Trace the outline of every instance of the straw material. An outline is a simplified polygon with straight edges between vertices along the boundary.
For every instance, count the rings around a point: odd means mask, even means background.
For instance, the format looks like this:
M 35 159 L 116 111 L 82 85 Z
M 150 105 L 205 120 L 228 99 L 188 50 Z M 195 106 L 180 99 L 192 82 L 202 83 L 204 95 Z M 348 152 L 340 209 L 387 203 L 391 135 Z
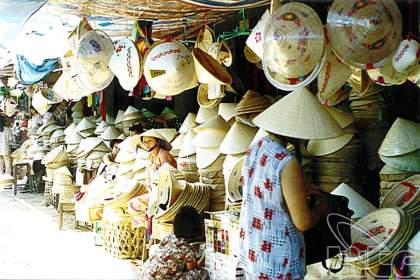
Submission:
M 185 157 L 190 156 L 196 153 L 196 149 L 194 145 L 192 144 L 194 137 L 195 139 L 196 133 L 192 130 L 191 130 L 186 134 L 181 146 L 178 156 L 181 157 Z
M 392 60 L 391 58 L 387 58 L 387 60 L 384 65 L 379 68 L 376 68 L 367 70 L 367 72 L 370 78 L 377 84 L 383 86 L 401 85 L 402 84 L 407 80 L 406 76 L 398 72 L 393 68 L 392 64 Z
M 236 112 L 237 103 L 220 103 L 219 106 L 218 114 L 227 122 L 228 122 L 235 116 Z
M 228 200 L 232 202 L 238 202 L 242 200 L 243 189 L 242 172 L 242 168 L 246 157 L 242 157 L 233 167 L 228 177 L 226 193 Z
M 399 170 L 410 172 L 420 172 L 420 149 L 416 151 L 411 153 L 410 153 L 398 156 L 389 157 L 380 155 L 381 160 L 388 165 L 393 168 Z
M 197 101 L 200 106 L 200 107 L 207 108 L 213 108 L 215 107 L 221 102 L 222 98 L 209 99 L 208 94 L 208 86 L 210 85 L 204 84 L 200 84 L 197 95 Z
M 365 216 L 372 212 L 376 211 L 378 209 L 375 207 L 368 201 L 358 193 L 349 186 L 346 184 L 342 183 L 335 189 L 331 192 L 331 194 L 343 196 L 349 199 L 349 207 L 354 213 L 352 216 L 353 219 L 357 219 Z
M 117 139 L 121 133 L 119 130 L 112 126 L 110 126 L 98 137 L 104 140 L 110 140 Z
M 90 138 L 83 139 L 80 143 L 80 145 L 78 151 L 78 157 L 83 157 L 87 155 L 92 151 L 94 150 L 99 151 L 109 152 L 110 150 L 105 144 L 102 140 L 94 137 L 90 137 Z
M 205 129 L 201 131 L 197 133 L 197 134 L 194 138 L 192 144 L 197 147 L 204 148 L 218 148 L 222 142 L 225 137 L 227 132 L 223 130 L 215 129 Z
M 391 207 L 392 208 L 399 207 L 405 211 L 410 212 L 418 206 L 420 202 L 420 175 L 415 175 L 402 181 L 394 185 L 384 198 L 381 204 L 381 208 Z
M 96 135 L 100 135 L 101 134 L 110 126 L 107 122 L 103 121 L 100 121 L 96 128 L 94 132 Z
M 204 51 L 207 52 L 208 52 L 209 47 L 211 46 L 213 42 L 214 32 L 212 29 L 207 26 L 204 27 L 204 28 L 200 30 L 197 36 L 196 42 L 195 44 L 195 48 L 199 48 Z
M 125 111 L 121 110 L 119 110 L 115 119 L 114 123 L 115 125 L 119 124 L 123 121 L 123 117 L 125 113 Z
M 177 151 L 175 150 L 179 151 L 180 150 L 185 138 L 185 134 L 182 134 L 182 133 L 178 135 L 171 143 L 172 147 L 172 151 Z
M 331 154 L 338 151 L 351 141 L 354 135 L 355 134 L 345 133 L 344 134 L 338 137 L 329 139 L 319 140 L 310 140 L 308 143 L 308 151 L 311 155 L 318 156 L 322 156 L 326 155 Z
M 255 27 L 253 28 L 251 33 L 247 39 L 246 44 L 254 54 L 256 57 L 251 59 L 251 63 L 256 63 L 263 58 L 263 51 L 264 53 L 263 43 L 264 33 L 266 26 L 270 19 L 270 11 L 266 10 L 263 15 L 259 20 Z
M 71 123 L 68 127 L 64 129 L 64 132 L 66 136 L 70 135 L 75 130 L 76 126 L 76 124 L 75 123 Z
M 257 92 L 250 90 L 248 90 L 241 99 L 236 108 L 237 115 L 239 115 L 249 113 L 261 112 L 263 111 L 271 105 L 271 102 L 265 97 L 261 95 Z
M 80 134 L 74 131 L 73 133 L 66 135 L 65 142 L 67 144 L 72 144 L 76 145 L 80 144 L 80 143 L 83 138 Z
M 161 140 L 161 147 L 166 150 L 169 151 L 173 148 L 172 147 L 171 145 L 162 134 L 161 135 L 157 129 L 150 129 L 140 134 L 140 138 L 143 143 L 143 137 L 153 137 L 157 139 Z
M 157 200 L 158 207 L 164 210 L 168 209 L 172 205 L 173 205 L 176 200 L 183 190 L 183 186 L 181 185 L 176 177 L 176 175 L 183 177 L 181 173 L 167 163 L 164 163 L 159 169 L 158 191 Z
M 328 139 L 340 136 L 344 133 L 336 121 L 331 116 L 306 88 L 303 88 L 287 95 L 260 114 L 253 120 L 254 124 L 270 132 L 280 135 L 302 139 Z
M 62 145 L 55 148 L 46 154 L 46 156 L 42 159 L 41 163 L 45 165 L 50 165 L 54 163 L 56 164 L 59 163 L 68 163 L 69 159 L 64 145 Z
M 397 118 L 389 130 L 384 139 L 379 149 L 378 153 L 383 156 L 394 156 L 406 154 L 414 151 L 420 148 L 420 124 L 412 121 L 401 118 Z
M 193 48 L 193 54 L 196 74 L 199 82 L 206 84 L 232 84 L 232 78 L 225 68 L 213 58 L 205 52 L 197 48 Z
M 283 4 L 276 10 L 272 14 L 265 30 L 264 39 L 264 49 L 263 62 L 270 70 L 287 78 L 294 78 L 302 77 L 312 72 L 321 59 L 324 53 L 324 36 L 323 25 L 316 12 L 309 6 L 305 4 L 297 2 Z M 304 41 L 305 47 L 301 46 Z
M 352 66 L 362 69 L 377 67 L 378 64 L 397 49 L 401 37 L 402 25 L 402 18 L 398 7 L 394 1 L 382 1 L 378 2 L 372 1 L 368 2 L 358 9 L 357 4 L 359 3 L 355 0 L 340 0 L 334 2 L 329 10 L 327 20 L 327 28 L 331 44 L 337 54 L 343 61 Z
M 233 61 L 233 57 L 230 49 L 225 41 L 217 41 L 212 44 L 208 49 L 207 53 L 211 56 L 218 62 L 222 64 L 227 67 L 231 66 Z
M 230 127 L 225 121 L 225 120 L 218 115 L 215 116 L 208 120 L 204 123 L 198 126 L 193 129 L 196 133 L 198 133 L 207 129 L 214 129 L 224 131 L 228 131 Z
M 345 128 L 347 127 L 354 122 L 354 118 L 352 114 L 344 112 L 335 108 L 329 107 L 325 107 L 327 110 L 331 115 L 337 122 L 340 126 L 341 128 Z
M 195 121 L 196 123 L 201 124 L 205 123 L 207 121 L 217 115 L 218 109 L 218 107 L 208 108 L 200 107 L 197 114 Z M 184 133 L 183 131 L 182 133 Z
M 224 154 L 239 154 L 245 152 L 249 147 L 252 141 L 256 134 L 258 129 L 242 124 L 238 122 L 235 122 L 226 135 L 226 136 L 220 146 L 220 152 Z
M 200 169 L 204 169 L 208 167 L 214 163 L 219 156 L 220 154 L 219 148 L 204 148 L 196 147 L 196 163 L 198 168 Z
M 187 116 L 179 129 L 179 132 L 184 134 L 188 132 L 189 130 L 195 126 L 195 122 L 197 115 L 192 113 L 189 113 Z

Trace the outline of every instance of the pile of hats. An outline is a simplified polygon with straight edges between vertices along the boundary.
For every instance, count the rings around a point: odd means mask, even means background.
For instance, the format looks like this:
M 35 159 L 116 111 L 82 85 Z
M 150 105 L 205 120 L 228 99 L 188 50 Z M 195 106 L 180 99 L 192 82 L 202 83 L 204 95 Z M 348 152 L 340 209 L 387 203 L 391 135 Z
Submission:
M 12 175 L 6 173 L 2 175 L 0 175 L 0 187 L 3 188 L 9 188 L 16 184 L 15 179 Z
M 43 144 L 41 141 L 34 141 L 27 151 L 28 159 L 33 160 L 39 160 L 43 159 L 47 152 L 50 150 L 48 146 L 44 145 Z
M 380 172 L 381 181 L 381 191 L 384 195 L 393 185 L 393 182 L 402 180 L 410 176 L 410 175 L 420 173 L 420 124 L 401 118 L 397 118 L 386 135 L 378 151 L 378 153 L 382 161 L 386 164 Z
M 196 163 L 196 149 L 192 142 L 196 134 L 193 129 L 196 125 L 196 115 L 190 112 L 185 119 L 179 130 L 180 134 L 172 143 L 173 148 L 171 152 L 178 153 L 177 163 L 177 167 L 180 172 L 184 175 L 185 179 L 189 182 L 198 182 L 198 175 L 197 173 L 198 169 Z
M 405 246 L 410 239 L 414 228 L 414 221 L 411 215 L 406 214 L 400 208 L 381 208 L 363 217 L 351 226 L 351 233 L 352 243 L 347 252 L 346 262 L 368 269 L 377 267 L 381 264 L 389 260 L 397 254 L 401 252 L 400 250 Z
M 75 130 L 76 126 L 74 122 L 71 125 L 67 127 L 64 131 L 66 136 L 65 137 L 65 142 L 67 146 L 66 149 L 68 155 L 71 160 L 75 160 L 77 156 L 77 151 L 81 142 L 84 138 Z
M 75 128 L 75 132 L 79 133 L 83 138 L 91 137 L 95 137 L 94 132 L 96 128 L 96 124 L 92 121 L 86 118 L 83 118 L 77 125 Z
M 340 183 L 345 183 L 360 191 L 360 188 L 362 183 L 360 175 L 360 167 L 359 162 L 362 150 L 360 139 L 356 133 L 357 133 L 352 124 L 354 120 L 352 115 L 334 108 L 330 108 L 326 107 L 331 116 L 335 119 L 342 129 L 344 129 L 344 134 L 334 138 L 319 140 L 310 140 L 308 143 L 308 151 L 312 156 L 311 167 L 314 172 L 313 180 L 318 184 L 326 191 L 332 191 Z
M 101 120 L 100 120 L 98 124 L 97 122 L 96 130 L 95 128 L 94 134 L 100 137 L 100 135 L 111 125 L 105 121 Z
M 74 123 L 77 124 L 83 119 L 83 105 L 82 101 L 78 101 L 80 102 L 75 103 L 75 105 L 73 105 L 71 109 L 73 113 L 71 115 L 72 118 Z
M 121 131 L 120 131 L 116 128 L 113 126 L 108 126 L 98 137 L 103 140 L 108 147 L 110 147 L 110 144 L 111 140 L 118 139 L 121 135 Z
M 235 116 L 244 117 L 246 117 L 250 115 L 259 113 L 263 111 L 271 105 L 271 104 L 270 100 L 265 97 L 266 96 L 261 95 L 257 92 L 250 90 L 248 90 L 242 98 L 238 104 L 235 109 L 236 113 Z
M 117 178 L 120 177 L 126 179 L 130 179 L 134 176 L 133 171 L 134 165 L 137 159 L 136 152 L 137 147 L 135 143 L 136 137 L 138 138 L 138 136 L 129 136 L 122 142 L 118 146 L 120 150 L 119 151 L 115 159 L 115 162 L 118 163 Z
M 53 182 L 54 174 L 54 170 L 62 166 L 68 166 L 70 163 L 70 161 L 64 145 L 62 145 L 53 149 L 49 152 L 46 155 L 41 161 L 42 164 L 46 166 L 46 171 L 47 179 L 49 182 Z
M 118 124 L 116 119 L 115 125 L 124 132 L 124 134 L 128 136 L 129 134 L 129 128 L 134 124 L 142 119 L 142 113 L 137 109 L 135 107 L 129 106 L 122 116 L 119 123 L 118 121 Z
M 70 171 L 65 165 L 54 170 L 52 192 L 54 194 L 59 194 L 59 201 L 62 202 L 72 202 L 73 196 L 75 192 L 76 188 L 74 184 L 72 179 L 73 177 Z
M 368 123 L 372 122 L 376 122 L 383 119 L 385 109 L 389 108 L 390 104 L 386 103 L 385 100 L 379 93 L 383 92 L 385 88 L 377 85 L 371 85 L 366 89 L 362 88 L 363 92 L 358 92 L 358 89 L 355 87 L 351 88 L 349 100 L 351 101 L 350 108 L 356 119 Z
M 417 232 L 413 238 L 409 241 L 408 246 L 408 251 L 412 254 L 410 257 L 410 264 L 408 269 L 409 275 L 413 277 L 415 279 L 419 279 L 420 277 L 420 232 Z
M 53 148 L 64 144 L 65 142 L 65 134 L 64 129 L 60 128 L 55 130 L 54 131 L 51 135 L 49 140 L 50 142 L 51 147 L 53 147 Z
M 225 159 L 225 155 L 221 154 L 219 148 L 228 131 L 230 128 L 228 123 L 218 115 L 193 129 L 196 134 L 192 142 L 196 149 L 196 156 L 198 171 L 201 183 L 209 185 L 211 189 L 211 201 L 210 206 L 212 211 L 225 210 L 225 191 L 223 171 L 223 163 Z
M 106 153 L 110 152 L 110 150 L 102 140 L 95 137 L 87 137 L 89 138 L 82 139 L 78 148 L 77 152 L 78 168 L 80 169 L 84 168 L 91 169 L 97 169 L 102 161 L 103 157 Z

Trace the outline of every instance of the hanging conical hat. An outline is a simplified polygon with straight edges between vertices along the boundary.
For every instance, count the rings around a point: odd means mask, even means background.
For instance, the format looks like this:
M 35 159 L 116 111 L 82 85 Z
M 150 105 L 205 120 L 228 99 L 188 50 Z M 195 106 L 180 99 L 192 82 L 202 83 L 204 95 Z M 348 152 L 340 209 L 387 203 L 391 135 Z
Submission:
M 76 128 L 76 124 L 75 123 L 71 123 L 64 131 L 65 134 L 68 135 L 72 133 L 75 129 Z
M 137 46 L 132 40 L 128 38 L 124 38 L 117 43 L 114 50 L 113 54 L 110 59 L 109 64 L 110 69 L 117 77 L 122 88 L 128 91 L 132 90 L 137 84 L 141 77 L 143 70 L 143 66 L 141 54 L 138 50 Z
M 264 51 L 263 46 L 264 33 L 266 26 L 270 19 L 270 14 L 269 10 L 266 10 L 265 12 L 259 20 L 255 27 L 253 29 L 246 41 L 246 44 L 255 55 L 261 60 L 263 56 Z M 250 62 L 254 63 L 258 62 L 255 58 Z
M 144 67 L 144 75 L 150 87 L 160 94 L 170 96 L 179 94 L 192 87 L 195 80 L 195 72 L 194 63 L 190 52 L 186 46 L 177 41 L 168 42 L 162 41 L 152 45 L 145 56 Z
M 193 55 L 196 74 L 199 82 L 206 84 L 232 84 L 232 79 L 230 75 L 224 67 L 209 55 L 205 52 L 198 48 L 193 49 Z
M 171 143 L 173 152 L 175 150 L 180 150 L 181 147 L 183 142 L 184 142 L 185 136 L 185 134 L 180 133 Z
M 220 154 L 219 148 L 202 148 L 196 147 L 196 163 L 198 168 L 200 169 L 204 169 L 211 165 L 212 163 L 216 161 Z
M 420 149 L 418 150 L 410 153 L 397 156 L 389 157 L 380 155 L 381 160 L 388 165 L 393 168 L 399 170 L 411 172 L 420 172 Z
M 340 136 L 344 133 L 338 124 L 316 99 L 308 89 L 303 88 L 287 95 L 257 116 L 253 121 L 257 126 L 276 134 L 302 139 L 325 139 L 334 138 Z
M 171 143 L 174 139 L 177 134 L 177 133 L 176 129 L 172 128 L 163 128 L 161 129 L 157 129 L 158 132 L 165 138 L 167 142 Z
M 344 133 L 344 134 L 338 137 L 329 139 L 319 140 L 310 140 L 308 143 L 308 148 L 307 148 L 309 153 L 314 156 L 322 156 L 334 153 L 334 152 L 338 151 L 346 145 L 351 141 L 354 135 L 355 134 L 349 133 Z
M 228 132 L 226 136 L 220 146 L 220 152 L 224 154 L 237 154 L 245 152 L 249 147 L 252 141 L 256 134 L 258 129 L 242 124 L 238 122 L 235 122 Z
M 360 218 L 365 216 L 372 212 L 376 211 L 378 209 L 349 186 L 343 183 L 331 192 L 332 194 L 346 197 L 349 201 L 349 205 L 348 206 L 354 213 L 352 216 L 353 220 L 354 219 Z
M 92 91 L 99 91 L 107 87 L 113 79 L 114 75 L 108 66 L 109 62 L 114 50 L 113 43 L 110 37 L 105 32 L 98 30 L 92 30 L 85 33 L 79 42 L 76 52 L 79 77 L 85 87 Z
M 83 140 L 83 138 L 78 132 L 74 131 L 71 133 L 66 135 L 66 136 L 65 140 L 66 144 L 80 144 L 81 140 Z
M 311 7 L 305 4 L 297 2 L 282 5 L 274 11 L 270 19 L 264 32 L 264 48 L 263 63 L 274 72 L 278 73 L 287 78 L 294 78 L 302 77 L 312 72 L 321 59 L 324 53 L 324 32 L 322 23 L 317 14 Z M 304 41 L 304 46 L 301 45 Z
M 324 64 L 317 78 L 318 88 L 318 94 L 323 98 L 328 99 L 338 91 L 344 84 L 350 76 L 352 72 L 349 66 L 343 63 L 335 54 L 333 50 L 329 44 L 327 44 L 326 59 Z
M 215 107 L 221 102 L 222 98 L 210 99 L 209 100 L 208 93 L 209 85 L 205 84 L 200 84 L 197 95 L 197 101 L 200 106 L 200 107 L 207 108 L 211 108 Z M 219 87 L 221 86 L 219 85 L 218 85 Z
M 106 140 L 110 140 L 117 139 L 121 133 L 119 130 L 112 126 L 109 126 L 100 136 L 100 138 Z
M 325 107 L 326 109 L 332 116 L 337 122 L 340 126 L 342 128 L 348 127 L 348 126 L 354 122 L 354 118 L 352 114 L 344 112 L 335 108 L 329 107 Z
M 385 156 L 396 156 L 406 154 L 420 149 L 420 124 L 401 118 L 397 118 L 389 130 L 384 139 L 379 149 L 378 154 Z
M 122 122 L 123 120 L 123 118 L 125 111 L 121 110 L 119 110 L 115 119 L 114 124 L 118 124 Z
M 222 142 L 226 135 L 227 131 L 216 129 L 204 129 L 197 133 L 197 134 L 194 138 L 192 144 L 197 147 L 206 148 L 217 148 Z
M 171 144 L 167 141 L 165 137 L 161 134 L 159 132 L 157 129 L 150 129 L 140 134 L 140 138 L 143 143 L 143 137 L 152 137 L 161 140 L 161 144 L 160 142 L 162 148 L 168 151 L 170 151 L 172 148 Z
M 57 104 L 63 101 L 63 97 L 62 99 L 53 89 L 49 88 L 42 88 L 40 91 L 47 104 L 51 105 L 53 104 Z
M 225 120 L 218 115 L 215 116 L 208 120 L 204 123 L 194 128 L 194 130 L 197 134 L 198 133 L 207 129 L 215 129 L 225 131 L 227 132 L 228 131 L 230 127 Z
M 271 103 L 267 98 L 252 90 L 248 90 L 245 94 L 241 99 L 236 108 L 237 113 L 236 115 L 244 114 L 250 112 L 250 111 L 255 112 L 261 112 L 263 111 L 271 105 Z
M 201 124 L 205 123 L 207 121 L 217 115 L 218 107 L 219 106 L 212 108 L 206 108 L 200 107 L 197 114 L 195 121 L 196 123 Z
M 197 37 L 195 45 L 195 48 L 199 48 L 206 52 L 207 52 L 210 46 L 213 42 L 214 31 L 207 26 L 206 26 L 202 29 L 201 29 Z
M 189 113 L 183 122 L 180 128 L 179 127 L 179 132 L 184 134 L 188 132 L 189 130 L 195 126 L 195 122 L 197 115 L 192 113 Z
M 335 0 L 329 10 L 327 20 L 327 27 L 330 41 L 332 46 L 339 57 L 348 64 L 355 67 L 363 69 L 380 66 L 382 61 L 397 49 L 401 37 L 402 25 L 402 18 L 398 7 L 393 0 L 377 1 L 366 1 L 362 2 L 355 0 Z
M 75 131 L 78 132 L 84 131 L 86 130 L 93 129 L 97 126 L 93 122 L 88 120 L 89 119 L 83 118 L 80 123 L 76 126 Z
M 87 17 L 82 17 L 79 23 L 72 31 L 69 35 L 68 37 L 70 44 L 71 49 L 74 51 L 76 50 L 77 46 L 77 45 L 79 41 L 85 33 L 91 30 L 92 30 L 92 28 L 90 24 L 88 22 L 86 18 Z
M 377 84 L 384 86 L 400 85 L 404 83 L 407 79 L 406 75 L 404 75 L 398 72 L 394 69 L 392 65 L 392 60 L 389 56 L 384 64 L 384 65 L 379 68 L 376 68 L 367 70 L 367 72 L 372 81 L 373 81 Z
M 210 56 L 211 56 L 218 62 L 222 64 L 227 67 L 231 67 L 233 59 L 232 54 L 230 49 L 225 41 L 217 41 L 219 42 L 214 42 L 209 48 L 207 52 Z
M 195 139 L 196 134 L 193 130 L 189 130 L 185 135 L 185 137 L 182 143 L 178 156 L 181 157 L 185 157 L 190 156 L 196 153 L 196 147 L 192 144 L 194 137 Z
M 236 108 L 238 104 L 239 103 L 220 103 L 219 106 L 218 114 L 227 122 L 228 122 L 235 116 L 236 112 Z

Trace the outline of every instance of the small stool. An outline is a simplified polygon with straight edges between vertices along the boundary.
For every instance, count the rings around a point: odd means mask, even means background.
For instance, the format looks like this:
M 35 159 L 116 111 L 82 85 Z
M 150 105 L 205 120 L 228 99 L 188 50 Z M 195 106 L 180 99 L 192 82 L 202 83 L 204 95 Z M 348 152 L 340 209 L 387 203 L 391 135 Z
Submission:
M 72 214 L 74 217 L 74 229 L 76 229 L 77 225 L 76 216 L 74 208 L 74 203 L 68 202 L 70 203 L 64 202 L 59 202 L 58 205 L 59 222 L 58 226 L 60 230 L 61 229 L 63 224 L 64 218 L 64 213 Z M 72 209 L 73 210 L 69 210 L 65 208 L 68 207 Z
M 25 167 L 26 171 L 26 175 L 28 178 L 29 185 L 31 193 L 35 191 L 35 187 L 33 181 L 33 179 L 31 173 L 31 169 L 30 164 L 26 162 L 27 163 L 18 163 L 14 164 L 13 169 L 14 176 L 16 183 L 17 181 L 17 172 L 19 168 Z M 21 185 L 15 184 L 13 187 L 14 196 L 15 195 L 17 195 L 18 186 L 23 186 Z M 26 186 L 26 185 L 27 184 L 23 185 Z

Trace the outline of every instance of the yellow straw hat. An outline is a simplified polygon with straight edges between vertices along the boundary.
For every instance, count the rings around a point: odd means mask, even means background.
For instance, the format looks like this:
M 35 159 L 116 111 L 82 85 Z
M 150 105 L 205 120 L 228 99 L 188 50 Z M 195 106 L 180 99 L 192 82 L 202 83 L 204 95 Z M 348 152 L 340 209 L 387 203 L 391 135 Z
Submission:
M 209 85 L 205 84 L 200 84 L 199 88 L 198 86 L 197 101 L 200 106 L 200 107 L 207 108 L 213 108 L 215 107 L 221 102 L 222 98 L 209 99 L 208 95 L 209 89 Z
M 236 112 L 237 103 L 220 103 L 219 106 L 218 114 L 227 122 L 228 122 L 235 116 Z
M 173 148 L 172 147 L 171 145 L 162 134 L 161 135 L 157 129 L 150 129 L 140 134 L 140 138 L 143 143 L 143 137 L 152 137 L 160 140 L 161 147 L 166 150 L 169 151 Z
M 182 142 L 178 156 L 181 157 L 185 157 L 190 156 L 196 153 L 196 149 L 194 145 L 192 143 L 196 135 L 196 134 L 191 128 L 185 135 L 183 142 Z
M 195 44 L 195 48 L 199 48 L 205 52 L 207 52 L 209 48 L 213 42 L 214 32 L 212 29 L 207 26 L 206 26 L 202 29 L 201 29 L 197 37 L 196 43 Z
M 404 75 L 396 71 L 392 65 L 392 61 L 391 57 L 388 57 L 386 63 L 385 61 L 384 65 L 379 68 L 371 69 L 367 70 L 367 72 L 370 78 L 377 84 L 384 86 L 400 85 L 404 83 L 407 79 L 406 75 Z

